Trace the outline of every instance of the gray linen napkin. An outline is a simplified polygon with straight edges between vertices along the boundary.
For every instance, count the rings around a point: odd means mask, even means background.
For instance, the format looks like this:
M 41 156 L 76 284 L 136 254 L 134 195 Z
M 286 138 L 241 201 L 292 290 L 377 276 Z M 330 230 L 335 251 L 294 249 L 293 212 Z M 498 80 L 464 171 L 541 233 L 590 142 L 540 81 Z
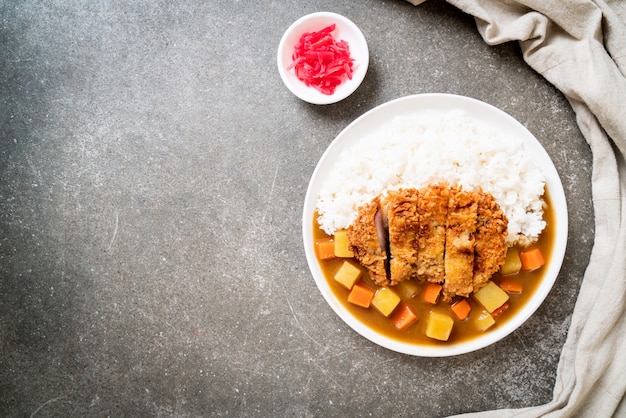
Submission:
M 480 412 L 463 416 L 500 417 L 506 416 L 537 417 L 591 416 L 595 417 L 626 416 L 626 316 L 626 161 L 626 1 L 574 0 L 567 2 L 551 0 L 447 0 L 452 4 L 475 17 L 477 27 L 485 42 L 491 45 L 511 41 L 519 42 L 526 62 L 566 96 L 576 113 L 577 122 L 593 153 L 592 189 L 596 232 L 591 258 L 584 277 L 558 368 L 552 401 L 547 404 L 523 409 Z M 417 5 L 425 0 L 408 0 Z

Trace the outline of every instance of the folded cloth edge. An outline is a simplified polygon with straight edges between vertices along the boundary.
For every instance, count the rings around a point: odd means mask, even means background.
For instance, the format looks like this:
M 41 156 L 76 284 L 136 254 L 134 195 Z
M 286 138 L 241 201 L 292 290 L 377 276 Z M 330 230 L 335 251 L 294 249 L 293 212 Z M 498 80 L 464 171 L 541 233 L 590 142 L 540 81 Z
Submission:
M 522 0 L 503 2 L 492 0 L 447 0 L 452 4 L 475 18 L 478 29 L 485 42 L 491 45 L 511 41 L 519 42 L 526 62 L 565 95 L 576 114 L 578 126 L 590 146 L 593 156 L 592 188 L 596 231 L 594 245 L 559 363 L 552 401 L 546 404 L 528 408 L 478 412 L 463 415 L 487 417 L 518 416 L 611 416 L 625 412 L 626 374 L 626 359 L 620 354 L 626 351 L 626 286 L 623 279 L 626 269 L 626 165 L 623 158 L 626 153 L 626 121 L 620 114 L 626 101 L 626 28 L 622 17 L 626 15 L 626 2 L 615 2 L 610 5 L 602 0 L 577 0 L 567 5 L 555 0 Z M 407 0 L 416 5 L 424 1 Z

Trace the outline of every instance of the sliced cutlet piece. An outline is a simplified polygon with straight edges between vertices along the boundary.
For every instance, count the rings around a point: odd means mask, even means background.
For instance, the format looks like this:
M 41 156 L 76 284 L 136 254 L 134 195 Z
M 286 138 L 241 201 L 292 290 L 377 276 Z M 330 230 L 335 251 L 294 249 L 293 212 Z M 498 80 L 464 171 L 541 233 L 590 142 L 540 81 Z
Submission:
M 475 236 L 477 220 L 477 213 L 476 192 L 465 191 L 460 188 L 451 188 L 448 208 L 445 255 L 445 281 L 443 287 L 443 297 L 446 302 L 456 295 L 467 297 L 473 290 L 473 274 L 474 258 Z
M 396 191 L 390 191 L 384 201 L 383 206 L 386 210 L 388 222 L 389 249 L 390 257 L 390 274 L 391 286 L 413 277 L 417 264 L 417 254 L 419 231 L 419 220 L 418 209 L 419 191 L 416 189 L 401 189 Z
M 420 190 L 418 205 L 419 223 L 420 221 L 417 254 L 417 275 L 418 279 L 436 283 L 443 283 L 444 279 L 444 255 L 446 236 L 446 224 L 449 195 L 449 186 L 443 183 L 426 187 Z
M 473 287 L 475 292 L 477 290 L 489 281 L 493 274 L 497 272 L 504 263 L 508 247 L 506 241 L 508 226 L 508 220 L 493 196 L 491 194 L 482 192 L 478 194 L 477 219 L 477 227 L 475 236 L 474 267 Z
M 381 231 L 384 229 L 381 216 L 379 198 L 377 197 L 368 203 L 360 207 L 355 221 L 350 225 L 347 232 L 351 250 L 353 251 L 357 260 L 365 267 L 369 270 L 370 278 L 379 285 L 384 286 L 389 284 L 387 269 L 387 252 L 385 248 L 384 236 L 379 236 Z

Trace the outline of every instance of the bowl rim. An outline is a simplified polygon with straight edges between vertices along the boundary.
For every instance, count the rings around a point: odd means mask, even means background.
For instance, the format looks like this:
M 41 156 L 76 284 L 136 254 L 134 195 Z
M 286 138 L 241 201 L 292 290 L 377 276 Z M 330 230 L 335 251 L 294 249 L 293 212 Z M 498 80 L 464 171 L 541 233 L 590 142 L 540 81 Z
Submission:
M 369 65 L 369 50 L 366 38 L 356 24 L 348 18 L 335 12 L 319 11 L 302 16 L 290 25 L 282 36 L 277 49 L 277 65 L 280 76 L 284 84 L 294 95 L 302 100 L 312 104 L 323 105 L 336 103 L 348 97 L 360 86 L 366 75 Z M 292 71 L 287 71 L 287 67 L 291 62 L 291 51 L 289 45 L 294 44 L 304 31 L 318 30 L 332 23 L 337 24 L 335 36 L 340 39 L 344 39 L 349 43 L 351 55 L 355 58 L 355 66 L 351 80 L 346 80 L 340 84 L 332 95 L 324 95 L 312 87 L 308 87 L 296 77 Z
M 303 242 L 309 268 L 319 290 L 328 304 L 343 321 L 359 334 L 374 343 L 393 351 L 420 357 L 445 357 L 469 353 L 489 346 L 503 339 L 519 328 L 533 315 L 549 294 L 559 274 L 566 250 L 568 235 L 568 223 L 567 204 L 562 184 L 556 168 L 546 151 L 532 133 L 518 121 L 502 110 L 479 100 L 459 95 L 440 93 L 428 93 L 402 97 L 382 104 L 361 115 L 342 130 L 329 145 L 321 157 L 311 177 L 305 197 L 302 221 Z M 476 338 L 444 346 L 431 346 L 407 343 L 392 339 L 376 332 L 355 318 L 337 299 L 328 285 L 316 257 L 313 242 L 313 216 L 317 199 L 314 181 L 321 171 L 328 169 L 327 164 L 331 156 L 341 151 L 342 139 L 353 132 L 363 131 L 368 119 L 383 123 L 390 114 L 399 109 L 411 108 L 420 109 L 430 105 L 440 108 L 455 105 L 481 115 L 489 113 L 514 131 L 514 135 L 523 135 L 524 145 L 529 145 L 538 158 L 538 165 L 546 177 L 546 187 L 549 191 L 556 217 L 555 240 L 550 261 L 546 268 L 542 281 L 522 310 L 500 327 Z

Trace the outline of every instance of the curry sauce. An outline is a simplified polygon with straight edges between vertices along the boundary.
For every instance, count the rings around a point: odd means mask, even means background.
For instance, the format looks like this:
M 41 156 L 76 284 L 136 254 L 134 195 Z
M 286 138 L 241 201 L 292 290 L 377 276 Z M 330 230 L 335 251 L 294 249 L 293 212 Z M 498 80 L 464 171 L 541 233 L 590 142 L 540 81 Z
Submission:
M 424 301 L 421 296 L 421 289 L 426 284 L 415 281 L 417 292 L 411 297 L 398 292 L 403 303 L 411 307 L 418 317 L 416 322 L 402 331 L 396 329 L 391 320 L 372 307 L 362 308 L 347 301 L 349 290 L 334 280 L 334 275 L 346 258 L 336 258 L 328 260 L 317 260 L 330 288 L 337 299 L 353 316 L 368 327 L 389 338 L 405 342 L 431 346 L 448 345 L 479 337 L 500 327 L 520 312 L 532 297 L 541 282 L 552 255 L 555 239 L 555 214 L 548 192 L 543 195 L 545 204 L 543 217 L 547 225 L 536 243 L 527 248 L 517 248 L 521 251 L 530 248 L 539 248 L 544 258 L 544 267 L 531 271 L 521 271 L 514 275 L 507 275 L 505 280 L 518 282 L 522 288 L 521 293 L 509 293 L 508 307 L 498 315 L 494 325 L 485 331 L 478 331 L 471 325 L 473 317 L 480 314 L 482 308 L 472 295 L 466 299 L 471 305 L 472 309 L 469 318 L 459 321 L 451 311 L 450 304 L 440 299 L 435 305 Z M 445 313 L 455 319 L 453 329 L 447 341 L 440 341 L 426 337 L 426 319 L 429 313 L 434 310 Z M 319 226 L 316 212 L 312 221 L 314 246 L 316 241 L 332 238 L 325 233 Z M 368 269 L 355 262 L 362 271 L 360 282 L 374 290 L 381 289 L 370 277 Z M 499 285 L 504 277 L 497 271 L 490 280 Z

